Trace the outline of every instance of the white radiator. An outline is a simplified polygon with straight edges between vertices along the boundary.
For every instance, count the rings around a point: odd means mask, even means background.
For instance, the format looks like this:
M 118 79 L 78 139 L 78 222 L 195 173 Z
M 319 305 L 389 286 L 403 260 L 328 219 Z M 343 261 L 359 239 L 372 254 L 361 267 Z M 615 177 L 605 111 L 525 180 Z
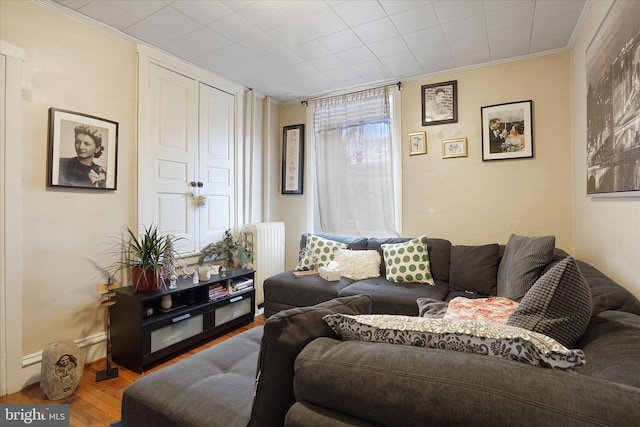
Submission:
M 253 235 L 253 264 L 255 272 L 255 276 L 254 285 L 257 305 L 264 303 L 264 296 L 263 283 L 266 278 L 285 271 L 285 229 L 283 221 L 266 223 L 251 224 L 246 226 L 246 230 Z

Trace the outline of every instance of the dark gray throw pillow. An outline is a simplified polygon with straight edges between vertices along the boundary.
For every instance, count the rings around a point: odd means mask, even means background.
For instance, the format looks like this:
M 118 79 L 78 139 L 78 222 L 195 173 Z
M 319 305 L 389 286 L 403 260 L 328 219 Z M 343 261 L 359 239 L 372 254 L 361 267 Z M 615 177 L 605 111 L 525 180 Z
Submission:
M 507 325 L 523 328 L 549 336 L 568 348 L 572 348 L 584 333 L 591 319 L 592 305 L 590 288 L 572 257 L 566 257 L 538 279 L 522 299 L 518 307 L 507 321 Z
M 519 302 L 540 276 L 544 268 L 552 259 L 555 246 L 555 236 L 528 237 L 511 234 L 498 269 L 497 280 L 497 296 L 504 297 Z
M 266 320 L 258 361 L 256 385 L 249 426 L 283 426 L 286 413 L 295 400 L 293 391 L 294 361 L 300 351 L 309 343 L 319 337 L 338 337 L 322 318 L 329 314 L 369 314 L 371 310 L 371 295 L 355 295 L 331 300 L 309 307 L 292 308 L 275 314 Z
M 496 288 L 497 278 L 499 245 L 497 243 L 478 246 L 468 246 L 456 245 L 451 247 L 450 260 L 451 260 L 449 286 L 455 290 L 459 290 L 488 296 L 496 295 Z

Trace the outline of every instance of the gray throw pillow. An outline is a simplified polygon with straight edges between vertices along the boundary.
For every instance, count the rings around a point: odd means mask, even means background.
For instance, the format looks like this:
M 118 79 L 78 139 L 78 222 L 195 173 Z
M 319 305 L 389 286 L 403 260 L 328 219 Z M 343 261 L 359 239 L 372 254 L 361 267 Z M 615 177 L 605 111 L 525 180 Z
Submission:
M 581 273 L 572 257 L 567 257 L 538 279 L 524 297 L 517 308 L 507 321 L 507 325 L 523 328 L 549 336 L 568 348 L 572 348 L 584 333 L 591 318 L 592 307 L 590 287 Z
M 519 302 L 530 288 L 540 276 L 545 266 L 551 262 L 555 246 L 555 236 L 528 237 L 511 234 L 498 269 L 497 282 L 497 296 L 508 298 Z
M 322 319 L 326 315 L 339 313 L 354 315 L 371 313 L 371 295 L 355 295 L 331 300 L 309 307 L 292 308 L 275 314 L 266 320 L 258 361 L 256 385 L 249 426 L 283 426 L 286 413 L 295 400 L 293 389 L 294 361 L 300 351 L 309 343 L 319 337 L 337 337 L 335 333 Z
M 449 285 L 453 289 L 486 296 L 496 295 L 496 288 L 497 278 L 499 245 L 496 243 L 479 246 L 466 246 L 458 245 L 452 246 L 450 257 L 451 261 Z

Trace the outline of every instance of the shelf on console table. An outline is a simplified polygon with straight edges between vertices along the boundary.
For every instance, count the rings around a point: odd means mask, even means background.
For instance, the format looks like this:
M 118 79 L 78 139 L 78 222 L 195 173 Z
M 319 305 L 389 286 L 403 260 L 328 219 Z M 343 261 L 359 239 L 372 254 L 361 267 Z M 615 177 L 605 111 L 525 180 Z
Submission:
M 191 345 L 210 339 L 216 335 L 245 323 L 253 321 L 255 314 L 255 292 L 253 286 L 210 300 L 208 289 L 221 284 L 229 288 L 232 282 L 254 280 L 254 270 L 237 268 L 223 275 L 213 275 L 210 280 L 193 283 L 191 278 L 179 279 L 175 290 L 162 287 L 159 291 L 139 293 L 131 286 L 116 289 L 115 303 L 110 309 L 112 358 L 114 362 L 137 373 L 142 373 L 144 368 Z M 164 311 L 161 305 L 162 299 L 168 295 L 172 297 L 172 308 Z

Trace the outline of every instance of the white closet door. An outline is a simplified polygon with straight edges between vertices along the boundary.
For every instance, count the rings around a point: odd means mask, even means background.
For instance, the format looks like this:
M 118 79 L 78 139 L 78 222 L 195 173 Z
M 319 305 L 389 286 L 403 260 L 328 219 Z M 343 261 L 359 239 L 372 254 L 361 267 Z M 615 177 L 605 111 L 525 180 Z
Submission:
M 198 181 L 197 170 L 198 134 L 198 84 L 195 80 L 150 63 L 149 76 L 149 138 L 138 143 L 146 144 L 147 164 L 148 195 L 140 194 L 139 198 L 147 200 L 147 222 L 156 224 L 161 232 L 185 238 L 180 245 L 180 252 L 191 253 L 199 249 L 196 220 L 197 213 L 192 192 L 197 190 L 189 184 Z
M 219 240 L 226 229 L 235 230 L 235 175 L 235 99 L 233 95 L 200 83 L 200 116 L 199 125 L 200 133 L 199 156 L 199 180 L 203 185 L 198 190 L 200 195 L 206 197 L 206 205 L 199 208 L 199 235 L 201 247 Z

